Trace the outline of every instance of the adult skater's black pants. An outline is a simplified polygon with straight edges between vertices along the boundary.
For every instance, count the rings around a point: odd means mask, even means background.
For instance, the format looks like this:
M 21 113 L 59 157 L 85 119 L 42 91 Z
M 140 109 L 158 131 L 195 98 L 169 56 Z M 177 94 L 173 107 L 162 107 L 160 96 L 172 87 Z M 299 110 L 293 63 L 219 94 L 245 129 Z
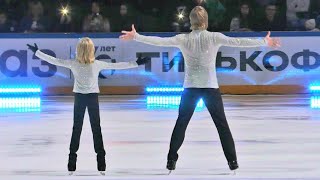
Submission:
M 85 94 L 75 93 L 74 106 L 74 121 L 72 134 L 70 146 L 70 156 L 76 155 L 77 150 L 78 151 L 83 122 L 84 117 L 86 108 L 88 108 L 88 110 L 93 137 L 94 143 L 94 149 L 98 156 L 105 156 L 105 152 L 103 142 L 101 131 L 100 121 L 99 108 L 98 94 L 96 93 Z
M 221 95 L 219 89 L 209 88 L 185 88 L 181 98 L 179 109 L 179 114 L 172 134 L 169 153 L 168 154 L 168 160 L 178 160 L 178 155 L 177 153 L 182 144 L 184 140 L 185 134 L 186 129 L 191 118 L 197 105 L 197 102 L 202 98 L 214 122 L 219 134 L 220 140 L 221 141 L 224 153 L 228 162 L 232 161 L 237 160 L 235 147 L 233 138 L 226 119 Z

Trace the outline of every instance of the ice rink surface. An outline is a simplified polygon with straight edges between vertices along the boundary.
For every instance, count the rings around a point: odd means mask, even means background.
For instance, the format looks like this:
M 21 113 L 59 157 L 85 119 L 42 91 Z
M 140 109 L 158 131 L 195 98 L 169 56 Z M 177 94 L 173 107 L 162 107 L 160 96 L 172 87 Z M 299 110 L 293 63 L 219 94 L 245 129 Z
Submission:
M 313 180 L 320 179 L 320 109 L 310 107 L 310 96 L 280 96 L 260 95 L 258 96 L 223 96 L 226 114 L 235 142 L 240 167 L 235 176 L 228 168 L 214 124 L 206 108 L 198 109 L 194 114 L 188 127 L 184 144 L 178 153 L 180 157 L 177 163 L 177 169 L 168 176 L 168 172 L 165 168 L 170 138 L 178 113 L 177 108 L 155 107 L 148 107 L 145 96 L 100 96 L 100 109 L 102 132 L 107 153 L 106 157 L 107 169 L 106 176 L 100 176 L 96 169 L 96 159 L 93 147 L 93 141 L 87 113 L 86 113 L 78 156 L 77 171 L 74 176 L 68 176 L 67 167 L 68 149 L 71 136 L 73 111 L 73 97 L 69 96 L 51 97 L 43 97 L 40 112 L 12 112 L 0 111 L 0 180 L 33 179 L 37 180 L 58 179 L 157 179 L 161 180 L 166 179 L 174 180 L 179 179 L 204 179 L 227 180 L 231 179 L 246 180 L 267 179 L 280 180 L 294 179 Z

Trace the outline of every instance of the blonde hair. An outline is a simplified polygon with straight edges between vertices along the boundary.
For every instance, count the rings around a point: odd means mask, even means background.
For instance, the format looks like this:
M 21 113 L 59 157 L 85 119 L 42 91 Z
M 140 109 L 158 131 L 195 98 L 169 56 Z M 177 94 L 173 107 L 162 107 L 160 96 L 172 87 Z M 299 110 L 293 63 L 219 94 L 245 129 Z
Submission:
M 190 13 L 189 17 L 191 25 L 190 29 L 193 30 L 206 30 L 208 27 L 208 14 L 206 10 L 201 6 L 195 6 Z
M 77 45 L 77 50 L 76 48 L 77 53 L 76 54 L 76 58 L 80 63 L 89 64 L 93 63 L 95 59 L 94 52 L 95 54 L 95 48 L 93 43 L 91 39 L 87 37 L 83 37 L 85 38 L 80 39 L 78 44 Z

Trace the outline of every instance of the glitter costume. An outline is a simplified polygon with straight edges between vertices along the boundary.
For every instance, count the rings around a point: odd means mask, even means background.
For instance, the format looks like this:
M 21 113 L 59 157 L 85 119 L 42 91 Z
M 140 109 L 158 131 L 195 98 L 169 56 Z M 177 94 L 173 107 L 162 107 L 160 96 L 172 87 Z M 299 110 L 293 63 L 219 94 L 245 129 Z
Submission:
M 77 61 L 73 60 L 64 60 L 55 58 L 44 53 L 39 50 L 37 50 L 35 55 L 41 59 L 42 59 L 52 64 L 68 68 L 72 71 L 75 79 L 74 84 L 73 92 L 78 93 L 86 94 L 91 93 L 99 93 L 98 78 L 99 72 L 104 69 L 125 69 L 138 67 L 138 65 L 135 61 L 129 62 L 109 63 L 101 61 L 96 60 L 91 64 L 82 64 Z
M 94 146 L 95 151 L 97 155 L 97 169 L 102 172 L 104 172 L 106 168 L 105 157 L 106 153 L 104 147 L 100 123 L 99 103 L 98 96 L 99 91 L 98 80 L 98 76 L 100 71 L 104 69 L 124 69 L 138 67 L 138 64 L 145 63 L 146 59 L 129 62 L 111 63 L 95 60 L 90 64 L 83 64 L 76 60 L 64 60 L 55 58 L 44 53 L 39 50 L 34 51 L 38 47 L 35 44 L 35 47 L 29 46 L 35 53 L 36 56 L 50 63 L 58 66 L 62 66 L 71 69 L 75 78 L 73 92 L 75 92 L 74 107 L 74 117 L 72 134 L 69 151 L 70 149 L 68 164 L 68 169 L 71 173 L 76 170 L 77 152 L 79 148 L 80 140 L 85 112 L 88 108 L 88 112 L 93 136 Z
M 165 46 L 178 47 L 181 51 L 183 55 L 185 63 L 185 71 L 184 88 L 219 88 L 216 75 L 216 55 L 218 50 L 221 46 L 244 47 L 248 47 L 267 46 L 266 40 L 258 39 L 234 38 L 226 36 L 221 33 L 217 32 L 211 32 L 204 30 L 194 30 L 188 34 L 180 34 L 173 37 L 164 38 L 158 37 L 144 36 L 136 33 L 134 40 L 148 44 L 159 46 Z
M 217 128 L 225 156 L 228 162 L 229 168 L 233 170 L 238 168 L 237 159 L 234 141 L 225 115 L 222 99 L 219 88 L 216 75 L 216 57 L 218 50 L 221 46 L 244 47 L 248 47 L 267 46 L 267 41 L 264 39 L 257 39 L 235 38 L 229 37 L 217 32 L 210 32 L 206 30 L 194 30 L 188 34 L 180 34 L 173 37 L 162 38 L 160 37 L 145 36 L 135 33 L 134 40 L 145 43 L 158 46 L 168 46 L 180 48 L 184 58 L 185 64 L 185 68 L 184 91 L 181 98 L 179 109 L 179 114 L 171 138 L 170 147 L 167 159 L 167 169 L 171 170 L 175 170 L 175 165 L 178 159 L 178 151 L 184 140 L 186 129 L 196 107 L 198 101 L 202 98 Z

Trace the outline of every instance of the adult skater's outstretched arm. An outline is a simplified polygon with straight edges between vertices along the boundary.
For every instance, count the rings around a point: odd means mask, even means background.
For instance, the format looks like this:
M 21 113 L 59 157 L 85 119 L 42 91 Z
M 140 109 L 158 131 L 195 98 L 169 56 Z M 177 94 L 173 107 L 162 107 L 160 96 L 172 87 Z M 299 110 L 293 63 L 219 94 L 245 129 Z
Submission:
M 71 68 L 72 66 L 73 61 L 64 60 L 62 59 L 56 58 L 44 53 L 39 50 L 37 45 L 38 44 L 34 43 L 34 46 L 33 46 L 29 44 L 27 44 L 27 45 L 31 51 L 33 51 L 37 57 L 41 59 L 50 63 L 51 64 L 64 67 Z
M 270 31 L 269 31 L 266 37 L 262 40 L 257 39 L 239 38 L 230 37 L 226 36 L 221 33 L 217 32 L 212 32 L 212 39 L 219 45 L 223 46 L 242 47 L 256 47 L 261 46 L 280 47 L 280 43 L 279 39 L 273 38 L 270 37 Z M 171 37 L 164 38 L 152 36 L 144 36 L 137 33 L 135 29 L 134 25 L 132 25 L 132 30 L 130 31 L 122 31 L 123 35 L 120 36 L 120 39 L 127 40 L 134 40 L 148 44 L 159 46 L 171 46 L 178 47 L 181 40 L 181 35 L 178 35 Z
M 137 33 L 135 29 L 134 25 L 132 25 L 132 30 L 130 31 L 122 31 L 123 35 L 120 36 L 120 39 L 125 40 L 136 40 L 136 41 L 152 45 L 159 46 L 178 47 L 180 41 L 181 35 L 177 35 L 172 37 L 164 37 L 148 36 L 144 36 Z
M 217 32 L 213 32 L 212 35 L 213 41 L 218 44 L 222 46 L 239 47 L 252 47 L 265 46 L 276 47 L 280 47 L 280 43 L 279 39 L 273 38 L 270 37 L 270 32 L 269 30 L 267 36 L 263 39 L 257 39 L 239 38 L 229 37 L 221 33 Z

